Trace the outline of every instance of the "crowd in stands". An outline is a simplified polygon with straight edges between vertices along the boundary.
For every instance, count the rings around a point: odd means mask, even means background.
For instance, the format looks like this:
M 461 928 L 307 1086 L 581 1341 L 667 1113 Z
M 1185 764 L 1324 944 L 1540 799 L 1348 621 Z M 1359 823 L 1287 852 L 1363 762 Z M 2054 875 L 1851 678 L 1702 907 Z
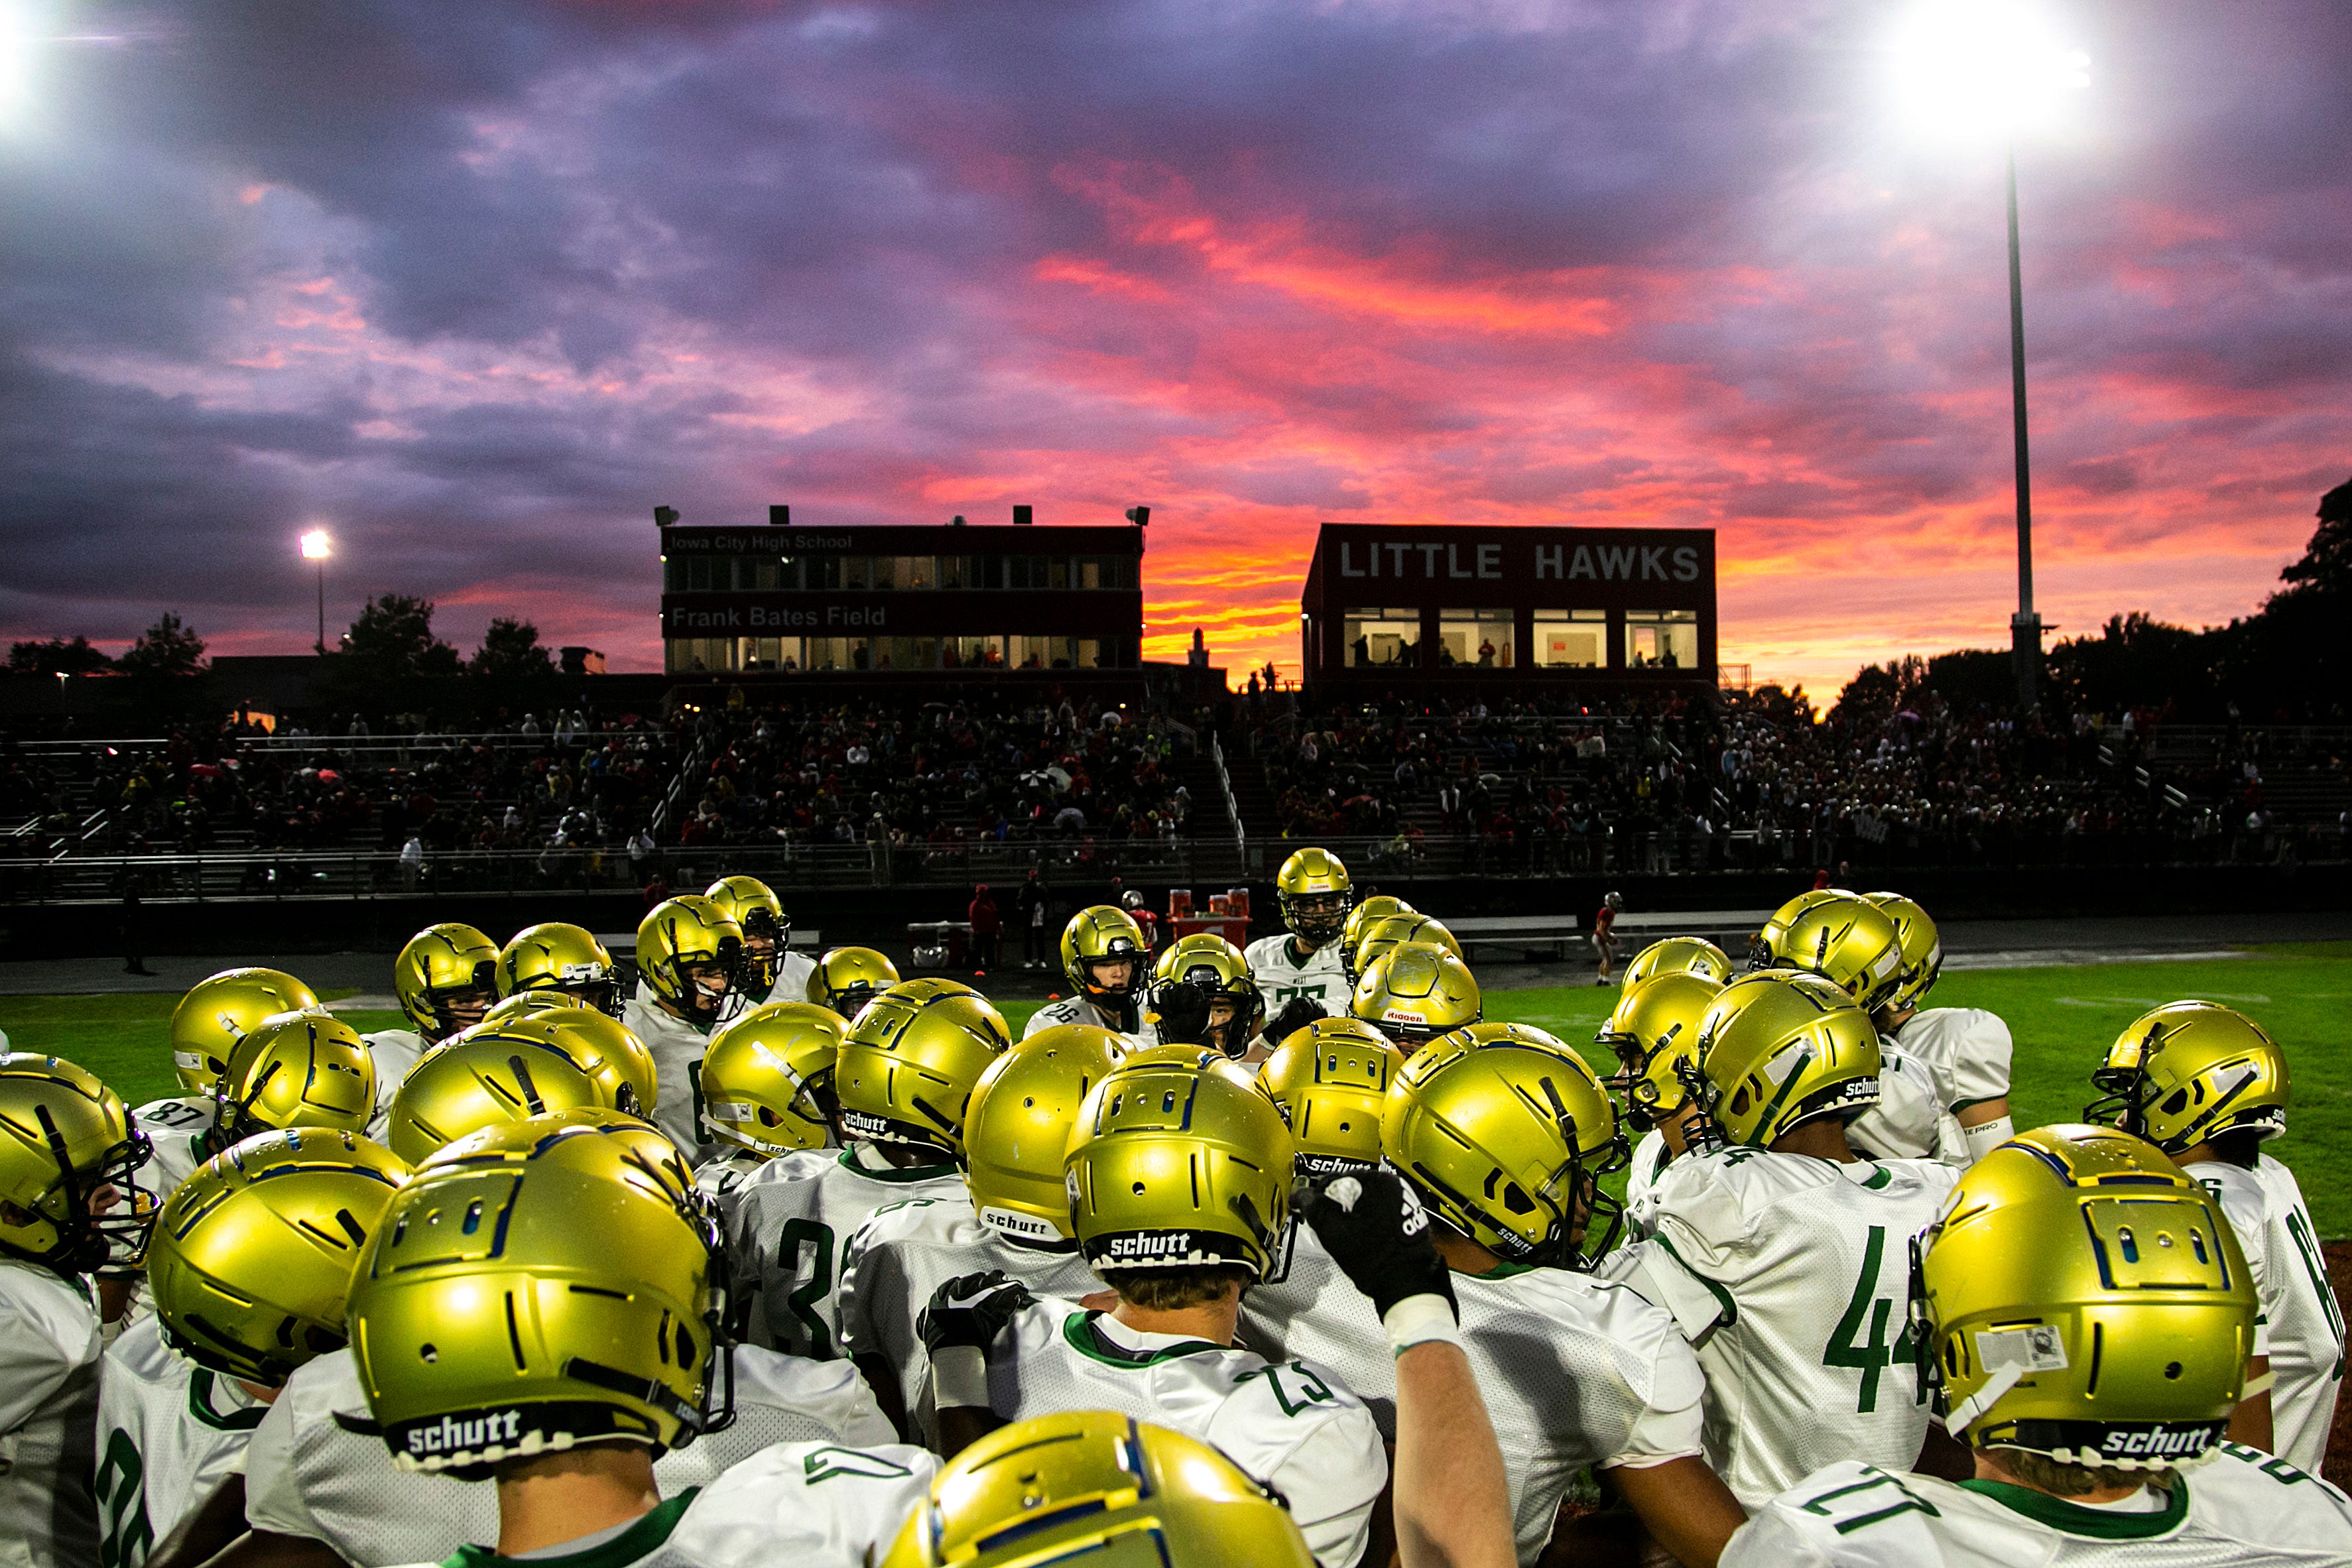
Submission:
M 2019 725 L 2005 716 L 1961 715 L 1928 691 L 1879 723 L 1815 722 L 1810 711 L 1772 691 L 1729 695 L 1720 711 L 1678 699 L 1612 707 L 1537 700 L 1352 704 L 1342 712 L 1288 714 L 1262 722 L 1249 737 L 1286 838 L 1370 838 L 1384 854 L 1418 856 L 1437 838 L 1472 841 L 1487 869 L 1691 871 L 1848 860 L 1885 864 L 2130 861 L 2194 846 L 2201 859 L 2276 860 L 2312 849 L 2340 854 L 2347 821 L 2334 807 L 2282 822 L 2265 799 L 2263 732 L 2242 731 L 2185 749 L 2157 745 L 2162 726 L 2144 713 Z M 2346 780 L 2342 747 L 2304 740 L 2284 762 Z
M 1161 716 L 1092 700 L 974 696 L 951 703 L 874 701 L 752 704 L 740 689 L 704 722 L 709 773 L 677 833 L 679 844 L 884 844 L 892 850 L 1050 840 L 1076 841 L 1177 841 L 1194 809 L 1191 791 L 1171 767 L 1171 758 L 1194 747 L 1192 730 Z

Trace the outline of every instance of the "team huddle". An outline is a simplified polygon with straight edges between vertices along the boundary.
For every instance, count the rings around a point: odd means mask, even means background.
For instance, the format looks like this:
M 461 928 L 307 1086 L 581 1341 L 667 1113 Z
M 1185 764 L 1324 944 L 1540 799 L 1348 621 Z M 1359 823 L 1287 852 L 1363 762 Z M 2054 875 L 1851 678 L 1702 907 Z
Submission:
M 59 1058 L 0 1054 L 0 1563 L 103 1568 L 486 1568 L 511 1558 L 564 1568 L 1065 1564 L 1709 1564 L 2342 1563 L 2352 1560 L 2352 1500 L 2318 1476 L 2344 1368 L 2345 1329 L 2294 1176 L 2261 1146 L 2286 1130 L 2288 1064 L 2252 1019 L 2200 1000 L 2157 1008 L 2083 1067 L 2084 1123 L 2015 1131 L 2009 1027 L 1990 1012 L 1926 1006 L 1942 959 L 1933 919 L 1906 897 L 1822 889 L 1781 908 L 1742 959 L 1694 937 L 1646 948 L 1589 1051 L 1483 1009 L 1478 982 L 1441 920 L 1354 889 L 1335 856 L 1303 849 L 1276 883 L 1286 933 L 1249 946 L 1189 935 L 1157 952 L 1123 908 L 1082 909 L 1060 937 L 1067 991 L 1015 1037 L 986 997 L 857 946 L 799 956 L 775 894 L 745 876 L 659 904 L 636 931 L 632 994 L 604 945 L 578 925 L 534 925 L 502 946 L 460 924 L 419 932 L 394 966 L 405 1029 L 360 1035 L 289 973 L 236 968 L 187 992 L 169 1026 L 179 1095 L 137 1107 Z

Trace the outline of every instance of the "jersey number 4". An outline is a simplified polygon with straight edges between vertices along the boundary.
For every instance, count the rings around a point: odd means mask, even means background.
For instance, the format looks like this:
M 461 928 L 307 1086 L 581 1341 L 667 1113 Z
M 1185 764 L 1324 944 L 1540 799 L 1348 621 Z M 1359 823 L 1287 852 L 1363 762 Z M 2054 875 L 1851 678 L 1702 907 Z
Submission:
M 1869 1227 L 1864 1260 L 1849 1301 L 1825 1349 L 1822 1363 L 1826 1366 L 1861 1370 L 1856 1413 L 1872 1413 L 1876 1409 L 1882 1371 L 1912 1356 L 1912 1332 L 1907 1320 L 1899 1337 L 1890 1344 L 1886 1335 L 1895 1301 L 1877 1294 L 1885 1241 L 1885 1227 Z M 1866 1322 L 1868 1338 L 1861 1339 Z

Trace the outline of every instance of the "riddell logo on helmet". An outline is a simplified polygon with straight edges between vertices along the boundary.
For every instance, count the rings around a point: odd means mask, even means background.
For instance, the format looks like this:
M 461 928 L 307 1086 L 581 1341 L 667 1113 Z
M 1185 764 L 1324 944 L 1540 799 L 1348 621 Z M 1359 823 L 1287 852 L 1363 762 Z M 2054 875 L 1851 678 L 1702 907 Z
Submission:
M 520 1410 L 510 1409 L 461 1420 L 445 1415 L 436 1424 L 410 1427 L 404 1434 L 405 1446 L 411 1457 L 476 1452 L 488 1445 L 515 1443 L 520 1440 Z
M 1119 1236 L 1110 1239 L 1105 1255 L 1111 1259 L 1140 1260 L 1186 1256 L 1193 1250 L 1191 1234 L 1187 1232 Z

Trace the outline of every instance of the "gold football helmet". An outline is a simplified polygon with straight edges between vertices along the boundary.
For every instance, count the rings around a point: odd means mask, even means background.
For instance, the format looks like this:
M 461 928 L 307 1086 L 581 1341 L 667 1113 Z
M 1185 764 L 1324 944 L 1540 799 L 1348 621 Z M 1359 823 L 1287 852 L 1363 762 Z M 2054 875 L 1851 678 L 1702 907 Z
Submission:
M 298 1366 L 345 1343 L 344 1308 L 360 1252 L 409 1174 L 408 1166 L 384 1148 L 348 1131 L 299 1127 L 239 1141 L 201 1166 L 176 1188 L 163 1206 L 146 1261 L 156 1309 L 167 1341 L 205 1368 L 266 1385 L 281 1385 Z
M 485 1128 L 416 1170 L 375 1229 L 352 1285 L 348 1314 L 357 1375 L 398 1467 L 478 1478 L 499 1460 L 614 1439 L 649 1445 L 657 1455 L 723 1423 L 731 1413 L 731 1378 L 712 1375 L 729 1364 L 724 1260 L 714 1214 L 676 1148 L 646 1124 L 595 1109 Z
M 1353 900 L 1352 881 L 1339 858 L 1320 848 L 1305 848 L 1287 855 L 1277 873 L 1276 886 L 1277 905 L 1288 928 L 1319 947 L 1339 937 Z
M 1698 1024 L 1724 986 L 1696 968 L 1657 971 L 1640 982 L 1628 982 L 1615 1009 L 1596 1032 L 1596 1041 L 1614 1052 L 1622 1071 L 1605 1082 L 1611 1091 L 1623 1094 L 1631 1120 L 1645 1129 L 1671 1118 L 1686 1101 L 1685 1067 L 1696 1071 Z
M 1904 970 L 1902 983 L 1885 1006 L 1897 1009 L 1911 1009 L 1919 1007 L 1937 979 L 1943 959 L 1937 925 L 1920 904 L 1905 895 L 1887 892 L 1875 892 L 1863 895 L 1889 917 L 1896 927 L 1903 953 Z
M 781 958 L 788 940 L 791 922 L 772 887 L 757 878 L 740 874 L 724 877 L 711 883 L 702 894 L 739 925 L 746 957 L 745 988 L 768 998 L 776 980 Z
M 715 902 L 698 895 L 679 895 L 658 904 L 641 922 L 635 939 L 635 960 L 643 981 L 657 998 L 688 1020 L 707 1028 L 718 1019 L 730 996 L 744 988 L 748 963 L 741 929 Z M 716 968 L 721 977 L 696 978 L 689 970 Z
M 1622 1204 L 1599 1186 L 1599 1178 L 1622 1167 L 1631 1156 L 1612 1103 L 1594 1073 L 1570 1048 L 1545 1031 L 1524 1024 L 1481 1023 L 1436 1040 L 1407 1061 L 1386 1096 L 1381 1123 L 1384 1156 L 1415 1189 L 1431 1211 L 1457 1232 L 1511 1262 L 1589 1270 L 1613 1244 L 1622 1224 Z
M 1695 1091 L 1706 1120 L 1731 1144 L 1762 1148 L 1807 1122 L 1831 1114 L 1846 1121 L 1877 1103 L 1882 1060 L 1878 1036 L 1868 1017 L 1842 988 L 1815 974 L 1773 969 L 1744 975 L 1718 993 L 1700 1019 L 1696 1044 L 1698 1061 Z
M 882 992 L 899 983 L 900 976 L 894 964 L 884 955 L 872 947 L 839 946 L 824 953 L 804 984 L 805 1000 L 828 1008 L 845 1019 L 854 1020 L 866 1005 Z
M 363 1132 L 376 1107 L 377 1078 L 370 1048 L 352 1028 L 322 1009 L 279 1015 L 266 1020 L 236 1044 L 213 1089 L 215 1146 L 233 1144 L 263 1133 L 298 1126 L 356 1134 Z
M 1628 990 L 1655 975 L 1673 972 L 1688 972 L 1704 977 L 1718 986 L 1728 982 L 1734 972 L 1731 961 L 1722 948 L 1703 937 L 1680 936 L 1663 939 L 1643 948 L 1623 970 L 1622 987 Z
M 1350 981 L 1358 980 L 1381 956 L 1408 942 L 1441 947 L 1459 959 L 1464 956 L 1457 940 L 1443 924 L 1429 916 L 1417 914 L 1393 915 L 1370 925 L 1360 933 L 1354 956 L 1358 967 Z
M 837 1053 L 846 1028 L 843 1019 L 831 1009 L 811 1002 L 782 1001 L 759 1006 L 718 1031 L 700 1062 L 701 1124 L 719 1141 L 772 1157 L 803 1148 L 821 1148 L 833 1142 L 833 1082 Z
M 1061 966 L 1076 997 L 1129 1019 L 1147 984 L 1150 959 L 1139 925 L 1126 911 L 1106 904 L 1081 909 L 1066 925 L 1060 939 Z M 1126 965 L 1128 977 L 1121 982 L 1101 982 L 1097 974 L 1098 967 Z
M 1124 1064 L 1097 1083 L 1083 1104 L 1065 1159 L 1069 1212 L 1083 1255 L 1098 1276 L 1150 1268 L 1233 1266 L 1257 1281 L 1271 1274 L 1287 1226 L 1296 1144 L 1271 1100 L 1238 1074 L 1156 1061 Z
M 320 1007 L 319 998 L 301 981 L 279 970 L 250 967 L 226 970 L 211 976 L 188 990 L 174 1009 L 169 1027 L 174 1072 L 182 1090 L 190 1094 L 207 1094 L 236 1043 L 268 1016 Z
M 1379 1029 L 1409 1055 L 1433 1039 L 1478 1020 L 1482 1016 L 1479 987 L 1466 965 L 1457 956 L 1432 945 L 1406 944 L 1371 959 L 1355 987 L 1349 1006 L 1352 1016 Z
M 512 937 L 499 954 L 499 988 L 505 998 L 538 991 L 559 993 L 576 1005 L 590 1007 L 618 1019 L 623 1009 L 617 967 L 608 948 L 592 933 L 578 925 L 551 921 L 527 927 Z
M 479 1022 L 499 996 L 499 949 L 479 929 L 459 923 L 440 923 L 420 931 L 404 947 L 394 963 L 394 988 L 403 1011 L 426 1043 L 438 1043 Z
M 1352 1018 L 1323 1018 L 1294 1032 L 1258 1067 L 1257 1085 L 1276 1104 L 1297 1141 L 1296 1174 L 1317 1178 L 1371 1168 L 1381 1162 L 1380 1124 L 1386 1093 L 1405 1063 L 1402 1054 L 1376 1028 Z
M 869 1003 L 851 1026 L 838 1051 L 835 1080 L 841 1125 L 847 1135 L 875 1142 L 908 1145 L 952 1158 L 961 1155 L 966 1105 L 983 1071 L 1012 1044 L 1011 1031 L 998 1010 L 971 988 L 944 979 L 920 978 L 894 986 Z
M 2178 1155 L 2219 1134 L 2249 1128 L 2263 1141 L 2284 1134 L 2292 1096 L 2287 1067 L 2281 1049 L 2257 1024 L 2236 1010 L 2209 1002 L 2185 1000 L 2166 1005 L 2141 1017 L 2121 1033 L 2091 1079 L 2106 1096 L 2084 1110 L 2084 1120 L 2110 1124 L 2148 1139 L 2169 1155 Z
M 85 1273 L 110 1260 L 135 1268 L 144 1252 L 156 1209 L 134 1189 L 133 1176 L 152 1154 L 147 1136 L 133 1126 L 121 1096 L 87 1071 L 61 1059 L 24 1052 L 0 1052 L 0 1253 L 69 1274 Z M 94 1213 L 110 1188 L 113 1207 Z
M 553 989 L 533 989 L 516 992 L 503 998 L 485 1013 L 484 1022 L 490 1023 L 538 1016 L 549 1012 L 572 1010 L 582 1005 L 570 996 Z
M 2000 1145 L 1967 1170 L 1914 1252 L 1913 1325 L 1948 1430 L 1975 1448 L 2015 1448 L 2082 1467 L 2158 1469 L 2196 1463 L 2222 1441 L 2253 1348 L 2257 1300 L 2244 1258 L 2216 1199 L 2145 1140 L 2114 1129 L 2063 1124 L 2032 1130 Z
M 595 1051 L 580 1037 L 563 1034 L 541 1017 L 478 1026 L 420 1057 L 396 1092 L 389 1114 L 386 1140 L 394 1154 L 411 1165 L 420 1165 L 444 1146 L 478 1130 L 573 1109 L 621 1109 L 625 1095 L 634 1101 L 635 1089 L 620 1062 Z
M 1868 1013 L 1888 1005 L 1901 989 L 1906 967 L 1903 944 L 1894 921 L 1877 904 L 1850 894 L 1813 903 L 1790 919 L 1779 942 L 1779 966 L 1811 972 L 1830 980 Z
M 1761 930 L 1750 938 L 1746 962 L 1750 970 L 1767 968 L 1787 962 L 1784 955 L 1786 933 L 1791 922 L 1817 904 L 1831 900 L 1856 896 L 1847 890 L 1832 888 L 1811 889 L 1786 902 L 1769 917 Z
M 962 1451 L 938 1472 L 926 1502 L 908 1518 L 880 1568 L 1025 1568 L 1084 1562 L 1091 1568 L 1311 1568 L 1316 1561 L 1282 1500 L 1213 1448 L 1171 1430 L 1107 1412 L 1070 1412 L 1033 1418 L 1001 1427 Z
M 1361 971 L 1356 957 L 1356 948 L 1364 933 L 1380 921 L 1397 915 L 1409 915 L 1417 913 L 1408 903 L 1392 895 L 1374 894 L 1353 904 L 1347 914 L 1338 943 L 1342 969 L 1351 986 Z
M 1072 1236 L 1063 1161 L 1080 1107 L 1090 1089 L 1118 1065 L 1124 1050 L 1120 1037 L 1112 1031 L 1081 1024 L 1046 1028 L 1017 1042 L 988 1066 L 971 1094 L 964 1125 L 965 1176 L 980 1220 L 1018 1242 L 1058 1248 L 1069 1243 Z
M 1154 1039 L 1164 1044 L 1207 1044 L 1233 1058 L 1241 1057 L 1263 1023 L 1263 998 L 1245 956 L 1229 941 L 1213 933 L 1197 933 L 1179 939 L 1162 954 L 1154 967 L 1152 988 L 1145 1004 L 1144 1019 Z M 1167 987 L 1188 985 L 1208 995 L 1210 1007 L 1204 1040 L 1185 1040 L 1170 1033 L 1158 1003 Z

